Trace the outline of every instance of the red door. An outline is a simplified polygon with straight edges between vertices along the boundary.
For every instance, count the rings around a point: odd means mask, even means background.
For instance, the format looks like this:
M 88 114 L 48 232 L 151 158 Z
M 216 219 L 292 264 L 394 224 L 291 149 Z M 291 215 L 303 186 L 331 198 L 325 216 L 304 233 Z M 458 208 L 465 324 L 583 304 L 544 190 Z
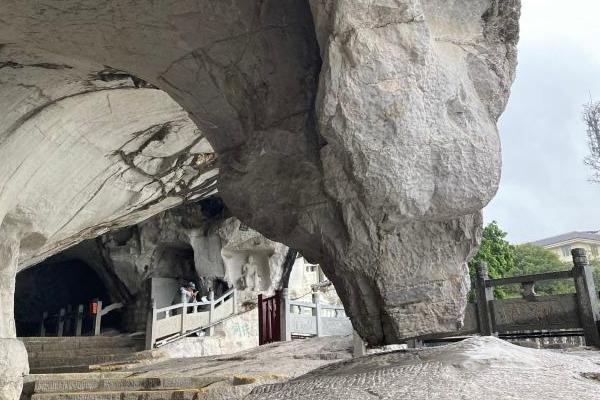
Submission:
M 258 300 L 259 324 L 259 345 L 267 344 L 274 342 L 281 341 L 280 318 L 281 290 L 276 290 L 274 296 L 268 297 L 263 297 L 263 295 L 259 295 Z

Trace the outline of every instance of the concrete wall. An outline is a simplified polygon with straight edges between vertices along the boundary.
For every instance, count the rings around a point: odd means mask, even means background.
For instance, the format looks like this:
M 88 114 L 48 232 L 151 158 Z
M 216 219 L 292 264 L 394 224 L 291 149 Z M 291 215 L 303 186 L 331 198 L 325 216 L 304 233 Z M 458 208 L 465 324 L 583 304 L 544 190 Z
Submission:
M 160 278 L 156 277 L 151 279 L 151 296 L 156 302 L 156 306 L 159 308 L 170 306 L 177 295 L 179 293 L 180 283 L 177 279 L 171 278 Z
M 215 327 L 215 333 L 213 336 L 197 337 L 190 337 L 167 345 L 155 351 L 164 353 L 169 357 L 180 358 L 210 356 L 215 355 L 229 354 L 256 347 L 258 346 L 258 309 L 254 309 L 238 315 Z

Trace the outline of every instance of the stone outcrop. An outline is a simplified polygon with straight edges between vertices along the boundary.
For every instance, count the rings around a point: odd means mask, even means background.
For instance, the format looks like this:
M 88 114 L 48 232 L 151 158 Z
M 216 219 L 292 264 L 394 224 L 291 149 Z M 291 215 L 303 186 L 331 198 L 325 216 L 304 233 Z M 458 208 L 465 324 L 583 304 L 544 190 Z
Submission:
M 0 338 L 0 399 L 18 399 L 21 393 L 22 385 L 23 375 L 28 373 L 29 369 L 26 349 L 22 342 L 17 339 L 11 338 Z
M 281 286 L 284 259 L 288 251 L 287 246 L 271 241 L 229 215 L 218 198 L 212 197 L 203 202 L 184 205 L 160 213 L 136 225 L 107 233 L 95 239 L 83 242 L 50 259 L 53 263 L 63 260 L 81 260 L 91 267 L 101 278 L 116 299 L 128 300 L 122 297 L 134 296 L 145 289 L 144 284 L 149 278 L 172 278 L 182 282 L 193 281 L 200 285 L 199 289 L 204 295 L 209 290 L 217 290 L 216 297 L 233 286 L 238 290 L 240 302 L 256 298 L 258 293 L 271 294 Z M 123 284 L 126 294 L 122 296 L 117 293 Z M 218 209 L 215 215 L 213 209 L 215 202 Z M 116 278 L 116 283 L 111 283 L 111 277 Z M 222 283 L 226 288 L 217 288 Z
M 436 399 L 447 400 L 461 399 L 476 400 L 484 398 L 492 400 L 517 399 L 521 400 L 550 399 L 581 399 L 590 400 L 598 398 L 597 388 L 600 371 L 596 352 L 584 351 L 569 353 L 523 348 L 494 337 L 473 337 L 466 340 L 444 346 L 414 350 L 404 350 L 372 355 L 321 367 L 307 374 L 285 382 L 255 388 L 244 400 L 291 400 L 312 399 L 335 400 L 372 400 L 406 398 L 416 400 Z
M 439 0 L 348 0 L 182 1 L 169 4 L 145 0 L 100 4 L 94 0 L 51 2 L 7 0 L 0 3 L 0 107 L 4 110 L 0 127 L 0 235 L 4 238 L 0 255 L 3 277 L 77 242 L 123 226 L 132 225 L 170 207 L 214 192 L 218 154 L 219 192 L 234 215 L 272 240 L 285 243 L 321 265 L 335 285 L 359 333 L 370 343 L 390 343 L 406 337 L 452 329 L 461 321 L 468 285 L 464 264 L 477 246 L 481 224 L 480 210 L 496 192 L 500 173 L 500 147 L 495 122 L 505 106 L 514 72 L 520 0 L 482 0 L 456 3 Z M 2 279 L 1 336 L 15 335 L 11 325 L 13 278 Z
M 331 1 L 310 1 L 322 62 L 315 111 L 319 136 L 314 138 L 310 124 L 299 129 L 259 131 L 237 149 L 224 154 L 219 189 L 229 207 L 243 220 L 260 231 L 295 248 L 321 265 L 336 287 L 357 330 L 369 343 L 392 343 L 406 337 L 451 330 L 461 323 L 468 285 L 465 262 L 476 249 L 480 234 L 482 208 L 494 196 L 500 176 L 500 145 L 495 123 L 506 103 L 516 61 L 518 1 L 468 3 L 460 6 L 441 1 Z M 269 191 L 254 190 L 271 184 Z
M 232 288 L 237 290 L 238 309 L 244 310 L 248 302 L 255 303 L 259 294 L 270 295 L 282 287 L 286 257 L 289 251 L 288 247 L 268 239 L 230 215 L 218 197 L 211 197 L 202 201 L 183 205 L 160 213 L 138 224 L 103 234 L 97 238 L 84 241 L 46 260 L 43 264 L 44 271 L 35 275 L 51 274 L 55 270 L 67 271 L 71 268 L 89 267 L 99 278 L 98 286 L 107 292 L 100 297 L 106 304 L 121 302 L 126 304 L 121 328 L 131 332 L 145 331 L 148 308 L 152 296 L 158 302 L 157 307 L 167 307 L 178 297 L 177 287 L 189 281 L 195 282 L 202 296 L 213 290 L 216 299 Z M 56 299 L 71 298 L 68 285 L 62 285 L 62 290 L 48 303 L 44 295 L 18 302 L 20 323 L 38 324 L 40 308 L 52 312 L 68 304 L 67 300 L 57 304 Z M 155 286 L 150 281 L 155 278 L 161 278 L 164 286 Z M 29 275 L 29 284 L 25 286 L 32 290 L 33 277 Z M 81 301 L 86 302 L 91 299 L 90 294 Z M 25 288 L 21 282 L 21 292 Z M 32 319 L 24 322 L 24 317 Z M 44 282 L 43 276 L 39 281 Z

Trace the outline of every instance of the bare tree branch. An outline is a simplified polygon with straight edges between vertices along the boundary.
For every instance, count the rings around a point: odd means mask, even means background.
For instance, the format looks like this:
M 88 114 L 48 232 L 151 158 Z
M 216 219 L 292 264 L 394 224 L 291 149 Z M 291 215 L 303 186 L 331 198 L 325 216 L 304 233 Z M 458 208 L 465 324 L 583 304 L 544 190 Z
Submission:
M 586 130 L 590 155 L 585 158 L 585 164 L 592 168 L 593 174 L 591 181 L 600 183 L 600 102 L 590 102 L 589 104 L 584 106 L 583 119 L 586 125 Z

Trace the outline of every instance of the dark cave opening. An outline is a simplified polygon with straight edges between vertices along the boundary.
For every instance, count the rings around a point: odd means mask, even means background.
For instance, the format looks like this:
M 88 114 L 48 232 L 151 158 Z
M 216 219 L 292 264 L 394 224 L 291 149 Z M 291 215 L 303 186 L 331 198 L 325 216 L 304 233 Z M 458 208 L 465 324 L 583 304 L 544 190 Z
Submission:
M 86 317 L 83 320 L 83 333 L 91 331 L 92 319 L 89 313 L 90 302 L 94 299 L 100 299 L 105 306 L 111 304 L 111 295 L 99 276 L 89 265 L 78 259 L 55 261 L 43 262 L 18 273 L 16 279 L 15 302 L 14 310 L 17 333 L 18 337 L 35 336 L 40 336 L 42 315 L 44 311 L 48 312 L 48 317 L 45 322 L 46 335 L 55 336 L 58 331 L 58 316 L 61 308 L 66 308 L 70 305 L 74 311 L 81 303 L 84 307 Z M 121 323 L 121 316 L 119 310 L 108 314 L 102 318 L 102 330 L 117 329 Z M 65 331 L 65 336 L 69 336 L 73 333 Z

